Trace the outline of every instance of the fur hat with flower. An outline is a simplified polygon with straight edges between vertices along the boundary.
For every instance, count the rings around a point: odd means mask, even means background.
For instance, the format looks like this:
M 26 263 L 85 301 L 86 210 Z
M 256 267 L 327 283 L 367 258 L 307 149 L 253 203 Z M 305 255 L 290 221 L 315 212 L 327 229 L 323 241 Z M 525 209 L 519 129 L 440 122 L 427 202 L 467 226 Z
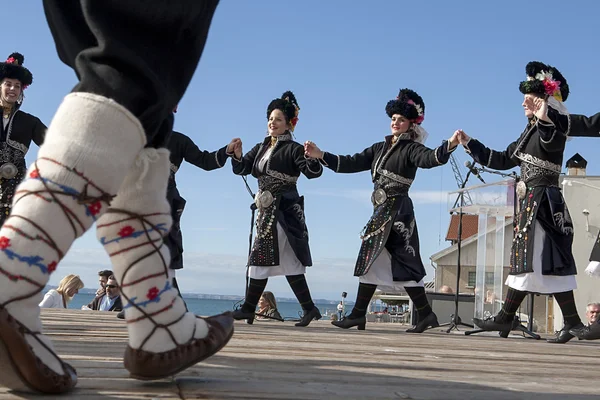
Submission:
M 300 109 L 297 102 L 295 95 L 290 91 L 285 91 L 281 97 L 276 99 L 272 100 L 268 106 L 267 111 L 267 119 L 269 119 L 270 115 L 273 111 L 277 109 L 283 112 L 286 118 L 286 122 L 288 122 L 291 127 L 289 130 L 293 132 L 298 121 L 298 114 Z
M 13 52 L 15 53 L 10 54 L 5 62 L 0 62 L 0 82 L 6 78 L 19 80 L 22 84 L 24 89 L 32 83 L 33 77 L 31 73 L 28 69 L 23 66 L 24 60 L 24 56 L 17 52 Z
M 419 125 L 423 122 L 424 118 L 425 105 L 423 99 L 414 91 L 410 89 L 401 89 L 396 99 L 388 102 L 385 109 L 387 114 L 391 119 L 394 114 L 399 114 L 403 116 L 413 123 Z
M 567 100 L 569 93 L 569 87 L 567 82 L 563 75 L 555 67 L 536 61 L 532 61 L 527 64 L 526 69 L 527 80 L 520 83 L 519 90 L 524 94 L 536 94 L 544 96 L 552 97 L 558 101 L 563 102 Z

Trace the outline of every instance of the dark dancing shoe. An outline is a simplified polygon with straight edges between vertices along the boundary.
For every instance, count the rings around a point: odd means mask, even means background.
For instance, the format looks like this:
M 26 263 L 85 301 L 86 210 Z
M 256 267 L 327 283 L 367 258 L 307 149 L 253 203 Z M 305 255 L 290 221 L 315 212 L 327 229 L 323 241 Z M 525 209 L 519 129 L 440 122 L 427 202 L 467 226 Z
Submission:
M 576 328 L 570 328 L 569 333 L 577 337 L 581 340 L 596 340 L 600 339 L 600 323 L 597 322 L 590 325 L 582 327 Z
M 124 361 L 125 368 L 129 371 L 132 378 L 143 380 L 154 380 L 166 378 L 174 375 L 217 353 L 228 343 L 234 332 L 234 320 L 230 311 L 213 317 L 204 318 L 209 327 L 209 334 L 203 339 L 192 339 L 186 343 L 180 345 L 172 350 L 160 353 L 153 353 L 139 349 L 134 349 L 128 346 L 125 352 Z
M 255 317 L 255 312 L 243 312 L 241 308 L 238 308 L 232 312 L 232 317 L 236 320 L 241 320 L 246 319 L 247 324 L 253 324 Z
M 417 322 L 415 326 L 406 330 L 407 333 L 421 333 L 428 329 L 435 328 L 439 326 L 439 322 L 438 322 L 436 314 L 432 311 L 429 315 L 422 320 Z
M 119 319 L 125 319 L 125 312 L 126 311 L 122 310 L 121 311 L 117 313 L 116 317 Z
M 0 375 L 0 385 L 15 391 L 26 392 L 37 392 L 47 394 L 58 394 L 70 391 L 77 384 L 77 375 L 75 369 L 70 365 L 63 362 L 54 352 L 46 348 L 60 362 L 65 373 L 61 376 L 45 365 L 43 361 L 37 357 L 25 338 L 26 333 L 42 343 L 38 337 L 39 333 L 33 332 L 11 316 L 5 308 L 0 307 L 0 364 L 2 368 Z
M 347 317 L 341 320 L 337 321 L 331 321 L 332 325 L 336 326 L 340 328 L 347 329 L 357 326 L 358 331 L 359 330 L 365 330 L 366 328 L 366 318 L 367 317 L 363 316 L 362 317 L 352 318 Z
M 557 331 L 554 338 L 551 338 L 547 339 L 548 344 L 549 343 L 559 343 L 563 344 L 568 342 L 576 336 L 569 333 L 569 329 L 573 329 L 577 330 L 586 327 L 581 322 L 576 325 L 572 327 L 567 326 L 563 327 L 560 331 Z
M 309 312 L 305 311 L 303 316 L 300 321 L 295 324 L 295 326 L 302 327 L 308 326 L 313 319 L 318 321 L 322 317 L 320 312 L 318 308 L 316 306 L 314 307 Z
M 474 325 L 480 329 L 486 331 L 499 331 L 501 337 L 506 338 L 511 330 L 515 329 L 519 322 L 515 319 L 505 322 L 496 322 L 495 317 L 490 317 L 485 319 L 473 318 Z

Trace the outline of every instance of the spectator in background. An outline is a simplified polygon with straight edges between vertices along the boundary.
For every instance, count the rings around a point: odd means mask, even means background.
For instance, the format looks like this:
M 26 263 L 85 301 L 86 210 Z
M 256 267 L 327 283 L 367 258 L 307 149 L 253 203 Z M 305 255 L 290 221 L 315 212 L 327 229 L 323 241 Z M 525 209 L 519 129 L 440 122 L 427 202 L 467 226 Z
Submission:
M 453 294 L 453 292 L 452 288 L 446 285 L 440 286 L 439 293 L 442 293 Z
M 115 278 L 112 274 L 108 279 L 104 287 L 106 292 L 102 294 L 95 297 L 93 301 L 85 307 L 85 305 L 82 309 L 94 310 L 103 311 L 111 311 L 120 312 L 123 308 L 118 285 Z
M 99 278 L 99 284 L 100 286 L 96 292 L 96 296 L 104 295 L 105 291 L 105 286 L 108 280 L 113 274 L 114 273 L 110 270 L 102 270 L 98 272 Z
M 65 277 L 60 281 L 57 289 L 52 289 L 47 292 L 42 300 L 39 304 L 39 308 L 61 308 L 66 309 L 68 304 L 79 290 L 83 288 L 84 284 L 78 275 L 70 274 Z
M 265 291 L 259 300 L 258 305 L 257 319 L 275 319 L 284 320 L 277 309 L 277 305 L 275 297 L 271 291 Z

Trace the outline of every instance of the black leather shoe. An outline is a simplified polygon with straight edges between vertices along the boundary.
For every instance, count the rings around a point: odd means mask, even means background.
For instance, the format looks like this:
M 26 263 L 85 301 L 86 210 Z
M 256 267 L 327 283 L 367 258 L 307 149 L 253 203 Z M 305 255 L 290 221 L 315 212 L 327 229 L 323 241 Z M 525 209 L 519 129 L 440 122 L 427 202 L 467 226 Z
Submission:
M 116 314 L 117 318 L 121 319 L 125 319 L 125 313 L 123 309 L 122 311 L 118 312 L 117 316 Z
M 570 328 L 569 333 L 577 337 L 581 340 L 595 340 L 600 339 L 600 323 L 597 322 L 590 325 L 579 328 Z
M 501 332 L 501 337 L 506 337 L 508 336 L 507 332 L 509 332 L 514 329 L 517 325 L 518 321 L 514 319 L 512 321 L 504 322 L 496 322 L 495 317 L 491 317 L 485 319 L 473 318 L 474 325 L 480 329 L 487 331 L 497 331 Z
M 439 322 L 438 322 L 436 314 L 432 311 L 429 315 L 422 320 L 417 322 L 415 326 L 406 330 L 407 333 L 421 333 L 428 329 L 435 328 L 439 326 Z
M 303 316 L 299 322 L 295 324 L 295 326 L 302 327 L 308 326 L 313 319 L 318 321 L 322 317 L 320 312 L 318 308 L 316 306 L 314 307 L 309 312 L 305 311 Z
M 556 337 L 547 339 L 548 344 L 549 343 L 566 343 L 575 337 L 575 336 L 570 333 L 569 332 L 570 329 L 576 329 L 576 330 L 586 327 L 581 322 L 576 325 L 572 327 L 567 326 L 563 327 L 560 331 L 556 332 Z
M 246 319 L 247 324 L 253 324 L 255 316 L 255 312 L 243 312 L 241 308 L 238 308 L 232 312 L 232 315 L 235 320 L 241 320 Z
M 352 318 L 347 317 L 341 320 L 337 321 L 331 321 L 332 325 L 345 329 L 348 329 L 357 326 L 358 331 L 359 330 L 365 330 L 366 328 L 366 318 L 367 317 L 363 316 L 362 317 Z

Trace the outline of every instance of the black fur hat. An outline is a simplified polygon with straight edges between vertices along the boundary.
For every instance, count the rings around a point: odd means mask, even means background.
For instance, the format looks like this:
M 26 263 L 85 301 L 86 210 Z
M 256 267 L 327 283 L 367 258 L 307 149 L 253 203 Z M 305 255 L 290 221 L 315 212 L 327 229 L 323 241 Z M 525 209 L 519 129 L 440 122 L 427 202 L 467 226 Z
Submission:
M 567 82 L 563 75 L 556 68 L 537 61 L 532 61 L 527 64 L 526 69 L 527 80 L 520 83 L 519 90 L 524 94 L 535 93 L 533 94 L 553 96 L 559 101 L 563 102 L 567 100 L 569 93 L 569 87 Z
M 388 102 L 386 106 L 386 113 L 391 119 L 394 114 L 400 114 L 412 122 L 420 125 L 424 119 L 425 105 L 423 99 L 415 91 L 408 89 L 401 89 L 396 99 Z
M 272 100 L 268 106 L 267 111 L 267 118 L 268 120 L 272 111 L 277 109 L 283 112 L 286 118 L 286 122 L 290 123 L 291 127 L 291 131 L 293 131 L 298 121 L 298 114 L 300 109 L 297 102 L 295 95 L 290 91 L 286 91 L 281 97 L 276 99 Z
M 0 81 L 6 78 L 15 79 L 19 80 L 22 84 L 24 89 L 32 83 L 33 77 L 31 73 L 27 68 L 23 67 L 24 60 L 24 56 L 19 53 L 15 52 L 10 54 L 6 61 L 0 63 Z

